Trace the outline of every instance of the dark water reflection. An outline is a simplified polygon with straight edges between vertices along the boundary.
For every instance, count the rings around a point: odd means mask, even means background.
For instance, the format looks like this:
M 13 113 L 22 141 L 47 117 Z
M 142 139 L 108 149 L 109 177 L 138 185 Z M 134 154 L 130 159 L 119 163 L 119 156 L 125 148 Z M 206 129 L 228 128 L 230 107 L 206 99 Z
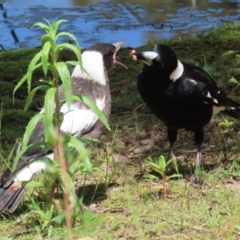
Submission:
M 62 18 L 69 20 L 69 23 L 65 24 L 62 29 L 69 31 L 76 35 L 81 45 L 85 47 L 100 41 L 113 42 L 125 39 L 128 43 L 127 45 L 134 47 L 145 44 L 146 42 L 150 41 L 194 35 L 203 31 L 207 31 L 228 22 L 240 22 L 240 1 L 232 0 L 228 1 L 220 0 L 167 0 L 163 1 L 155 0 L 55 0 L 23 0 L 0 1 L 1 5 L 0 14 L 0 43 L 6 49 L 25 47 L 32 47 L 40 45 L 40 37 L 42 33 L 38 28 L 30 29 L 35 22 L 40 21 L 44 18 L 51 20 Z

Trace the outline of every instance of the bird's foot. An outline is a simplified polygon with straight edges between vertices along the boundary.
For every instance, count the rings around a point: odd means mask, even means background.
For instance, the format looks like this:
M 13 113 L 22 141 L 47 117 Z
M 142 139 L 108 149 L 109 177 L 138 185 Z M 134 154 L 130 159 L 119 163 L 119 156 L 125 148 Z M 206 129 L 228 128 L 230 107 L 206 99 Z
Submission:
M 202 172 L 195 172 L 193 176 L 191 178 L 190 182 L 194 184 L 197 184 L 202 185 L 204 183 L 204 179 L 202 174 L 200 173 Z

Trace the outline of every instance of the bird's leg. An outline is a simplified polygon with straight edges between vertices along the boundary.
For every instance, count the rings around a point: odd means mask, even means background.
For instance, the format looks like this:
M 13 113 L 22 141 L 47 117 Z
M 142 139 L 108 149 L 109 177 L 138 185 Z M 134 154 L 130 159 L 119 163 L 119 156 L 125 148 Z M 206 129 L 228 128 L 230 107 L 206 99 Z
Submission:
M 196 145 L 197 152 L 196 161 L 196 170 L 200 170 L 201 168 L 201 145 L 199 144 L 200 145 Z
M 174 158 L 175 160 L 176 158 L 172 150 L 174 145 L 174 142 L 170 142 L 169 146 L 168 155 L 168 159 Z
M 168 159 L 172 158 L 176 158 L 172 150 L 177 137 L 177 129 L 173 128 L 167 127 L 168 134 L 169 144 L 170 142 L 168 154 Z
M 192 180 L 195 183 L 202 183 L 203 181 L 203 179 L 201 177 L 201 171 L 200 173 L 201 167 L 201 145 L 204 139 L 204 135 L 203 128 L 198 128 L 200 129 L 195 129 L 194 133 L 195 137 L 195 143 L 197 151 L 196 160 L 196 166 L 195 173 Z

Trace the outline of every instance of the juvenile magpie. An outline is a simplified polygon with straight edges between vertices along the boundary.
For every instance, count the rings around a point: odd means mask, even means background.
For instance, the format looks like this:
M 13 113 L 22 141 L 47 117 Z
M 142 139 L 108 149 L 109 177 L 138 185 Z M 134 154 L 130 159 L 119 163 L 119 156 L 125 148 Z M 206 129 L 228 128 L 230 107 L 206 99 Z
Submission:
M 163 121 L 166 125 L 170 144 L 169 151 L 172 155 L 172 149 L 177 137 L 177 130 L 183 128 L 192 131 L 194 135 L 195 144 L 197 149 L 196 166 L 199 169 L 201 165 L 200 157 L 201 151 L 201 145 L 204 139 L 203 127 L 211 121 L 212 115 L 221 112 L 235 118 L 240 118 L 240 104 L 228 98 L 219 85 L 201 68 L 185 63 L 179 61 L 174 51 L 167 45 L 160 44 L 154 46 L 153 51 L 149 51 L 136 53 L 134 49 L 131 53 L 133 59 L 143 62 L 143 69 L 137 77 L 137 87 L 141 96 L 156 117 Z
M 71 76 L 72 84 L 72 94 L 82 94 L 88 97 L 95 102 L 95 103 L 105 116 L 108 119 L 110 115 L 111 105 L 111 98 L 107 70 L 116 65 L 119 65 L 125 68 L 127 67 L 116 60 L 116 56 L 117 52 L 125 42 L 125 41 L 112 44 L 102 43 L 93 45 L 82 53 L 82 60 L 84 71 L 81 70 L 79 65 L 76 66 Z M 26 151 L 22 156 L 18 163 L 14 172 L 8 169 L 2 174 L 0 185 L 0 212 L 3 211 L 13 213 L 18 206 L 26 190 L 23 183 L 29 181 L 36 175 L 42 172 L 46 167 L 46 163 L 43 161 L 39 161 L 40 156 L 46 156 L 53 160 L 53 153 L 39 147 L 35 147 Z M 65 102 L 61 105 L 61 111 L 63 114 L 63 120 L 60 129 L 62 133 L 87 138 L 98 138 L 102 131 L 103 125 L 96 115 L 91 109 L 81 102 L 77 101 L 73 101 L 69 110 Z M 32 133 L 28 144 L 38 143 L 44 141 L 44 126 L 43 121 L 39 121 Z M 64 102 L 64 95 L 63 88 L 61 85 L 58 89 L 59 98 L 61 102 Z M 43 114 L 44 109 L 40 110 Z

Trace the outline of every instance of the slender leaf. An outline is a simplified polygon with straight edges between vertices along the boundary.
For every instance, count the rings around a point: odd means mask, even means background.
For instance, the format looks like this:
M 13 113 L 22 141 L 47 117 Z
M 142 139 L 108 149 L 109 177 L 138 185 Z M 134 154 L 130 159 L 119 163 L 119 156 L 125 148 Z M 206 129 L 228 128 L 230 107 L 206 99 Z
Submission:
M 75 137 L 73 136 L 68 136 L 70 135 L 64 137 L 68 140 L 68 146 L 74 148 L 79 154 L 84 163 L 87 168 L 88 171 L 92 171 L 92 169 L 90 161 L 88 157 L 88 155 L 85 147 L 81 141 Z
M 72 93 L 71 79 L 69 71 L 65 63 L 63 62 L 57 62 L 55 65 L 55 66 L 62 81 L 63 85 L 65 99 L 69 110 L 71 105 L 72 99 L 71 97 Z
M 167 180 L 169 180 L 173 178 L 181 178 L 183 176 L 180 174 L 173 174 L 169 176 L 168 175 Z
M 56 36 L 58 28 L 59 28 L 59 25 L 65 22 L 69 22 L 67 20 L 61 19 L 57 21 L 55 21 L 53 22 L 51 30 L 52 30 L 52 34 L 54 35 L 54 41 L 56 41 L 58 37 Z
M 29 94 L 31 88 L 31 84 L 32 72 L 37 68 L 42 65 L 40 64 L 42 63 L 37 64 L 37 63 L 40 59 L 42 54 L 42 50 L 36 54 L 31 61 L 28 68 L 27 75 L 28 91 Z
M 84 103 L 90 108 L 91 108 L 96 115 L 97 115 L 100 120 L 108 130 L 111 130 L 106 118 L 105 118 L 104 114 L 103 114 L 95 103 L 89 98 L 83 95 L 72 95 L 72 99 L 75 100 L 80 101 Z
M 38 114 L 36 115 L 32 118 L 31 119 L 28 124 L 26 128 L 26 131 L 25 131 L 22 143 L 22 148 L 25 148 L 27 145 L 29 141 L 30 137 L 38 122 L 42 119 L 43 119 L 44 115 L 45 114 Z
M 76 61 L 67 61 L 64 63 L 68 66 L 75 66 L 80 62 Z
M 48 42 L 45 42 L 45 44 L 43 46 L 41 60 L 42 58 L 42 65 L 45 76 L 46 76 L 48 68 L 48 64 L 49 52 L 51 48 L 51 44 L 48 40 Z
M 26 103 L 24 109 L 24 111 L 26 111 L 31 103 L 34 96 L 37 91 L 40 90 L 46 89 L 47 86 L 39 86 L 35 88 L 29 93 L 27 100 L 26 99 Z
M 71 44 L 67 43 L 62 43 L 64 44 L 60 44 L 57 46 L 57 50 L 59 47 L 60 49 L 65 48 L 71 49 L 75 54 L 79 63 L 81 70 L 84 71 L 83 68 L 82 60 L 81 55 L 81 47 L 79 46 L 75 46 Z
M 54 136 L 52 136 L 52 132 L 54 119 L 55 107 L 55 96 L 57 89 L 53 87 L 48 89 L 45 96 L 44 107 L 44 118 L 45 134 L 45 138 L 46 142 L 50 142 L 50 143 L 54 142 Z
M 46 25 L 46 24 L 39 22 L 35 23 L 32 27 L 32 28 L 37 26 L 41 28 L 46 32 L 49 33 L 50 29 L 49 26 Z
M 20 86 L 26 82 L 27 78 L 27 74 L 25 74 L 18 82 L 13 91 L 13 100 L 14 102 L 14 97 L 15 93 Z
M 27 73 L 22 77 L 15 87 L 13 91 L 13 95 L 14 97 L 15 93 L 19 87 L 27 81 L 28 81 L 28 93 L 30 92 L 31 86 L 31 82 L 32 72 L 42 64 L 38 63 L 40 64 L 36 64 L 39 59 L 40 59 L 41 55 L 41 50 L 40 52 L 36 54 L 30 63 L 28 69 Z
M 144 177 L 151 179 L 158 179 L 158 177 L 154 175 L 150 174 L 145 174 Z
M 77 45 L 79 45 L 78 42 L 77 38 L 72 34 L 68 32 L 61 32 L 57 34 L 56 39 L 57 41 L 59 37 L 63 36 L 67 36 L 73 40 Z

